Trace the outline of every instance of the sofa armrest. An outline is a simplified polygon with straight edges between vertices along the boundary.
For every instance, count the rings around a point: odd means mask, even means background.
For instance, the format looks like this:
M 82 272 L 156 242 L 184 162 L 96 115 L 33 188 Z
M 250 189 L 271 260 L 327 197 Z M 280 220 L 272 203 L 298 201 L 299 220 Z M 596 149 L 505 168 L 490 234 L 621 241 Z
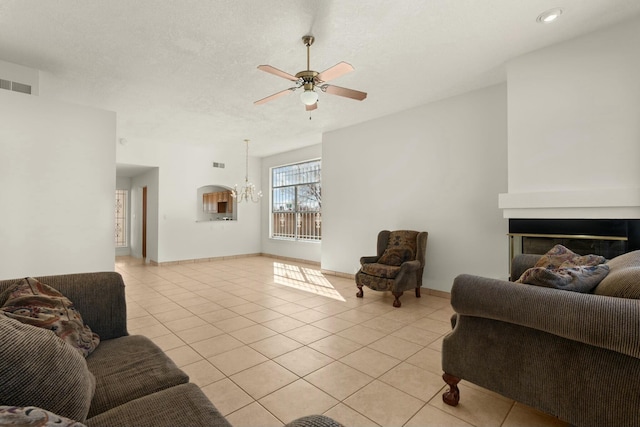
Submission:
M 637 300 L 580 293 L 549 288 L 540 287 L 469 275 L 460 275 L 454 281 L 451 293 L 451 304 L 458 315 L 486 318 L 514 324 L 542 331 L 576 341 L 622 353 L 640 359 L 640 305 Z
M 363 265 L 369 263 L 376 263 L 380 258 L 380 256 L 364 256 L 360 258 L 360 264 Z
M 101 340 L 105 340 L 128 335 L 126 321 L 125 285 L 120 274 L 115 272 L 95 272 L 91 273 L 79 273 L 73 274 L 36 277 L 41 282 L 51 286 L 59 291 L 70 300 L 81 315 L 85 324 L 89 326 L 91 330 L 99 335 Z M 5 283 L 10 282 L 15 283 L 18 279 L 11 281 L 2 281 Z

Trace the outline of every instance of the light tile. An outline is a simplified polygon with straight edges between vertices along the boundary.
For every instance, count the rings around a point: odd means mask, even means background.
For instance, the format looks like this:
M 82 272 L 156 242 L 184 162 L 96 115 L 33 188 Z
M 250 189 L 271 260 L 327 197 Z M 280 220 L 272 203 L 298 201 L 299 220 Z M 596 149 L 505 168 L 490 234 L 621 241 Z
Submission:
M 182 346 L 180 347 L 174 348 L 165 352 L 168 357 L 172 359 L 176 366 L 180 367 L 202 360 L 202 356 L 195 351 L 189 346 Z
M 190 380 L 201 388 L 226 377 L 225 375 L 216 368 L 207 360 L 200 360 L 200 361 L 183 366 L 181 369 L 189 376 Z
M 236 373 L 256 365 L 268 360 L 265 356 L 247 346 L 242 346 L 220 354 L 207 358 L 214 366 L 226 375 L 230 376 Z
M 447 413 L 476 426 L 493 425 L 499 426 L 504 421 L 514 402 L 482 392 L 466 385 L 461 382 L 458 386 L 460 391 L 460 403 L 454 407 L 444 403 L 441 396 L 437 395 L 429 401 L 429 405 L 433 406 Z
M 569 427 L 570 424 L 550 415 L 543 413 L 528 406 L 518 403 L 516 403 L 510 411 L 501 427 Z
M 225 333 L 224 332 L 210 324 L 203 325 L 176 332 L 174 333 L 184 341 L 189 344 L 200 341 L 220 335 Z
M 254 402 L 226 416 L 228 422 L 235 427 L 254 427 L 258 426 L 263 427 L 280 427 L 285 425 L 257 402 Z
M 333 359 L 319 352 L 308 347 L 302 347 L 277 357 L 273 360 L 287 369 L 300 376 L 304 376 L 334 361 Z
M 116 270 L 122 274 L 126 284 L 129 332 L 148 336 L 168 353 L 205 393 L 234 426 L 279 426 L 295 418 L 312 413 L 323 413 L 348 426 L 404 425 L 410 427 L 430 425 L 459 426 L 503 425 L 507 427 L 522 425 L 567 426 L 563 422 L 465 381 L 460 382 L 461 402 L 456 408 L 443 404 L 441 395 L 445 388 L 441 375 L 441 349 L 443 336 L 451 332 L 450 317 L 453 312 L 448 299 L 425 294 L 419 299 L 408 293 L 402 297 L 402 308 L 392 308 L 393 296 L 387 292 L 367 292 L 364 299 L 356 298 L 353 279 L 323 274 L 323 283 L 328 281 L 346 301 L 339 301 L 274 283 L 274 264 L 292 267 L 291 274 L 302 274 L 305 268 L 319 271 L 319 266 L 255 256 L 167 266 L 160 269 L 126 257 L 116 259 Z M 307 276 L 309 289 L 316 287 L 315 276 Z M 208 359 L 215 360 L 229 375 L 216 368 Z M 421 402 L 417 409 L 408 402 Z
M 365 347 L 350 354 L 340 359 L 340 361 L 375 378 L 383 374 L 401 362 L 399 360 L 375 350 Z
M 292 339 L 280 334 L 278 334 L 263 340 L 252 343 L 250 346 L 251 347 L 263 354 L 267 357 L 271 359 L 296 349 L 302 347 L 302 344 Z
M 202 388 L 203 393 L 207 396 L 222 415 L 226 416 L 235 411 L 254 402 L 254 399 L 246 393 L 239 387 L 229 379 L 225 378 Z
M 412 326 L 405 326 L 394 332 L 391 335 L 395 337 L 402 338 L 403 340 L 412 342 L 421 346 L 426 346 L 438 339 L 442 335 L 437 333 L 423 329 Z
M 340 362 L 336 361 L 306 376 L 305 380 L 339 400 L 343 400 L 373 380 L 373 378 L 363 373 Z
M 269 309 L 264 309 L 246 314 L 243 316 L 255 322 L 260 323 L 283 317 L 282 314 Z
M 298 376 L 275 362 L 269 360 L 231 376 L 230 379 L 248 393 L 255 399 L 259 399 L 299 379 Z
M 363 415 L 352 409 L 342 403 L 340 403 L 333 407 L 323 414 L 331 418 L 345 426 L 370 427 L 379 427 L 381 426 Z M 422 427 L 423 427 L 429 424 L 423 424 Z
M 282 317 L 262 323 L 264 327 L 265 326 L 277 332 L 281 333 L 303 326 L 305 323 L 287 316 L 282 316 Z
M 442 356 L 441 352 L 434 350 L 430 348 L 425 348 L 407 359 L 406 358 L 406 362 L 416 366 L 424 370 L 440 375 L 443 373 L 442 368 Z
M 186 343 L 177 336 L 173 334 L 168 334 L 160 336 L 151 338 L 153 342 L 161 348 L 165 352 L 171 349 L 183 346 Z
M 337 335 L 331 335 L 307 345 L 314 349 L 335 359 L 339 359 L 361 348 L 362 345 Z
M 370 344 L 368 347 L 381 352 L 398 359 L 403 360 L 411 356 L 421 350 L 423 347 L 417 344 L 395 337 L 392 334 Z
M 406 427 L 422 427 L 427 426 L 450 427 L 473 427 L 472 425 L 458 418 L 427 404 L 413 417 L 403 426 Z
M 379 331 L 361 325 L 357 325 L 350 328 L 341 331 L 336 334 L 345 338 L 349 339 L 362 345 L 367 345 L 384 337 L 386 335 Z
M 279 419 L 285 423 L 290 422 L 297 418 L 307 415 L 325 412 L 330 408 L 336 405 L 338 401 L 329 395 L 314 386 L 303 380 L 298 380 L 266 396 L 258 401 L 265 408 Z
M 264 326 L 258 324 L 228 333 L 241 341 L 246 344 L 250 344 L 257 341 L 270 337 L 278 333 Z
M 224 334 L 191 344 L 192 348 L 202 355 L 205 359 L 231 350 L 244 345 L 242 342 L 227 334 Z
M 382 382 L 375 380 L 343 401 L 345 404 L 371 419 L 382 426 L 388 427 L 397 426 L 402 426 L 420 410 L 425 402 L 413 397 Z
M 204 320 L 192 314 L 190 317 L 180 319 L 167 322 L 164 323 L 165 326 L 175 332 L 184 330 L 204 325 L 207 323 Z
M 282 334 L 306 345 L 332 334 L 324 330 L 311 325 L 306 325 L 285 332 Z
M 317 327 L 332 333 L 336 333 L 343 330 L 344 330 L 356 325 L 354 323 L 337 317 L 337 316 L 326 318 L 312 323 L 313 326 Z
M 226 332 L 230 332 L 245 328 L 251 326 L 255 325 L 256 323 L 242 316 L 235 316 L 237 317 L 230 318 L 213 323 L 214 326 Z
M 406 363 L 401 363 L 393 368 L 383 375 L 379 377 L 379 380 L 394 387 L 423 401 L 427 402 L 440 392 L 445 384 L 441 376 L 421 369 L 413 365 Z

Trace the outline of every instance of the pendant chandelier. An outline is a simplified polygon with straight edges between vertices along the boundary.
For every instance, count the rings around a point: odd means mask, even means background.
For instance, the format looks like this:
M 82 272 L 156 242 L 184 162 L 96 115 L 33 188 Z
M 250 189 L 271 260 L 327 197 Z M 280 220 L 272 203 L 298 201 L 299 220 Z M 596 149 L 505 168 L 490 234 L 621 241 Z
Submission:
M 255 203 L 259 202 L 262 195 L 262 191 L 257 192 L 254 184 L 250 183 L 248 178 L 249 160 L 248 148 L 249 140 L 245 138 L 246 150 L 246 166 L 245 183 L 239 191 L 237 183 L 231 192 L 231 196 L 236 199 L 238 203 L 245 201 L 251 201 Z

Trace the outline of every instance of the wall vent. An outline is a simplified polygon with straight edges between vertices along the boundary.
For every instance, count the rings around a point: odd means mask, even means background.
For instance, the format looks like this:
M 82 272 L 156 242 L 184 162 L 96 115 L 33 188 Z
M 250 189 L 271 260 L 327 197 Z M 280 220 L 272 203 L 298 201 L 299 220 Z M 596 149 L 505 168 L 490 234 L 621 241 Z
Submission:
M 32 94 L 32 87 L 29 85 L 17 82 L 13 82 L 8 80 L 0 79 L 0 89 L 11 90 L 17 92 L 28 94 Z
M 225 163 L 213 162 L 213 167 L 216 168 L 225 168 Z

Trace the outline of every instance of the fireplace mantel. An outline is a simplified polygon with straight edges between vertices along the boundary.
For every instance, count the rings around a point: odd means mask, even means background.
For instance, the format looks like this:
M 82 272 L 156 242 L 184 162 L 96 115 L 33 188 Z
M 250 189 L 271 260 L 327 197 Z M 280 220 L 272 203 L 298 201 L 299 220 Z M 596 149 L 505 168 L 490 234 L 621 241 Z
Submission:
M 640 219 L 640 188 L 624 188 L 622 189 L 601 189 L 562 191 L 505 193 L 499 194 L 499 208 L 503 210 L 503 218 L 579 218 L 602 219 L 610 218 L 627 219 Z

